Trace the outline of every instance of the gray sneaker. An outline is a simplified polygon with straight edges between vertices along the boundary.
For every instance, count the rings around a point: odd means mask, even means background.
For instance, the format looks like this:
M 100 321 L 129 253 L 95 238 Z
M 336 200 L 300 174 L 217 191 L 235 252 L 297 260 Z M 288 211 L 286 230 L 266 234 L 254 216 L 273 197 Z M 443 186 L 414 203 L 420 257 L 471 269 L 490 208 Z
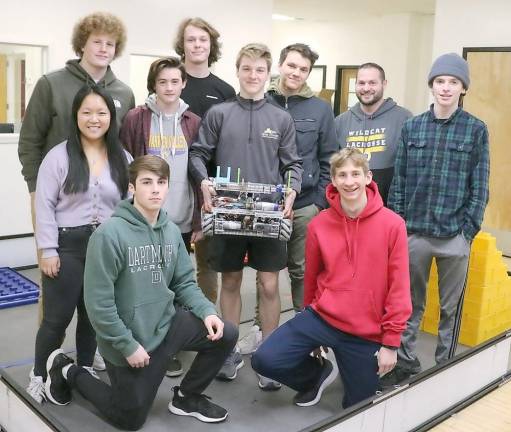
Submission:
M 257 374 L 258 378 L 258 385 L 261 390 L 266 391 L 275 391 L 280 390 L 282 384 L 278 382 L 269 378 L 263 376 L 259 374 Z
M 240 368 L 244 366 L 244 362 L 241 353 L 235 348 L 228 356 L 219 372 L 217 373 L 216 378 L 222 380 L 233 380 L 237 377 L 237 372 Z

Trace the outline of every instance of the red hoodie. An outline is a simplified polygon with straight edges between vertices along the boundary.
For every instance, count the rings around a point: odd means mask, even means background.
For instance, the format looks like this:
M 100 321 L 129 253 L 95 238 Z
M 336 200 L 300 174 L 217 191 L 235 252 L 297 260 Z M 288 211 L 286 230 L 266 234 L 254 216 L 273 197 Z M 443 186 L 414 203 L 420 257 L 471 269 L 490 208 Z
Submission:
M 331 208 L 322 212 L 309 223 L 305 250 L 306 260 L 304 280 L 304 306 L 311 305 L 326 322 L 344 332 L 385 345 L 399 347 L 400 339 L 412 310 L 410 292 L 407 235 L 404 220 L 392 211 L 384 207 L 374 180 L 366 187 L 367 197 L 367 205 L 357 218 L 352 219 L 345 214 L 340 204 L 340 196 L 333 184 L 327 185 L 326 196 Z

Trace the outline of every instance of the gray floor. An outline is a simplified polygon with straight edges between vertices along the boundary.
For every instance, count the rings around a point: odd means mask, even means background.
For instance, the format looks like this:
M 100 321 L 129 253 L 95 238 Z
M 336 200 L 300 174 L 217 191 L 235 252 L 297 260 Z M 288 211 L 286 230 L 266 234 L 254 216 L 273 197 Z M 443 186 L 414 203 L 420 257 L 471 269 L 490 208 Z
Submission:
M 245 356 L 245 365 L 234 382 L 227 383 L 216 381 L 212 383 L 206 392 L 214 401 L 227 408 L 230 414 L 227 422 L 214 426 L 216 431 L 246 431 L 265 430 L 274 432 L 300 430 L 341 412 L 340 403 L 342 395 L 342 386 L 339 379 L 326 390 L 320 403 L 314 407 L 300 408 L 292 405 L 291 400 L 294 392 L 286 388 L 276 392 L 267 393 L 258 390 L 256 377 L 250 366 L 250 358 Z M 33 362 L 33 353 L 37 321 L 37 304 L 0 310 L 0 368 L 6 368 L 6 372 L 21 388 L 25 388 L 28 381 L 28 373 Z M 101 420 L 90 405 L 78 395 L 74 395 L 74 400 L 69 406 L 60 407 L 46 403 L 39 407 L 41 413 L 73 432 L 102 431 L 110 431 L 117 430 Z M 171 430 L 201 431 L 212 427 L 195 420 L 172 415 L 167 410 L 171 387 L 179 383 L 179 379 L 165 378 L 163 382 L 147 422 L 142 430 L 153 431 L 168 431 L 171 424 Z M 242 319 L 250 320 L 255 302 L 255 273 L 250 269 L 246 269 L 242 289 L 243 308 Z M 421 359 L 424 367 L 432 367 L 435 337 L 423 333 L 420 338 Z M 291 304 L 289 285 L 286 272 L 282 272 L 280 280 L 282 310 L 290 308 Z M 73 353 L 74 347 L 73 337 L 75 324 L 73 320 L 63 346 L 64 350 Z M 37 280 L 37 270 L 24 271 L 26 276 Z M 193 358 L 191 353 L 184 353 L 185 365 Z M 244 334 L 250 326 L 249 322 L 241 326 L 240 333 Z M 290 318 L 293 314 L 289 312 L 282 315 L 282 322 Z M 102 378 L 106 379 L 106 373 L 101 373 Z

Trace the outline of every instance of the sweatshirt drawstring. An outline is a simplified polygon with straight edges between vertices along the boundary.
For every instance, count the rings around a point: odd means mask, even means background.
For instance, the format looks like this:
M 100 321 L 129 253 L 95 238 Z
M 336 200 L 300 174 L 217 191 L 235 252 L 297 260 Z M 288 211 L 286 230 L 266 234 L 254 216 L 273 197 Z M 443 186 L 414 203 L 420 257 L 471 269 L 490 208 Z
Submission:
M 356 273 L 357 265 L 357 248 L 356 246 L 358 235 L 360 218 L 356 218 L 355 232 L 355 236 L 350 236 L 350 231 L 348 227 L 349 221 L 347 217 L 344 217 L 344 227 L 346 243 L 348 259 L 348 261 L 352 268 L 352 278 L 354 278 Z
M 355 277 L 355 273 L 356 275 L 358 261 L 357 256 L 357 243 L 359 228 L 360 218 L 357 217 L 356 222 L 355 230 L 355 234 L 353 244 L 353 253 L 354 257 L 353 272 L 352 276 Z
M 167 155 L 165 154 L 164 147 L 164 143 L 163 126 L 162 115 L 161 111 L 158 115 L 159 134 L 160 136 L 160 156 L 165 160 Z
M 171 152 L 173 158 L 175 156 L 176 148 L 177 133 L 178 127 L 178 113 L 176 112 L 174 116 L 174 130 L 172 136 L 173 138 L 171 142 Z
M 348 261 L 351 265 L 352 263 L 352 258 L 351 243 L 349 235 L 348 222 L 348 221 L 347 217 L 344 217 L 344 225 L 345 237 L 346 245 L 348 253 Z
M 170 146 L 170 154 L 173 158 L 175 156 L 176 148 L 177 135 L 178 125 L 178 117 L 177 112 L 174 116 L 174 128 L 170 132 L 169 140 L 170 144 L 167 144 L 165 138 L 163 130 L 163 114 L 159 113 L 158 117 L 158 121 L 160 141 L 160 156 L 168 162 L 168 158 L 169 154 L 164 150 Z

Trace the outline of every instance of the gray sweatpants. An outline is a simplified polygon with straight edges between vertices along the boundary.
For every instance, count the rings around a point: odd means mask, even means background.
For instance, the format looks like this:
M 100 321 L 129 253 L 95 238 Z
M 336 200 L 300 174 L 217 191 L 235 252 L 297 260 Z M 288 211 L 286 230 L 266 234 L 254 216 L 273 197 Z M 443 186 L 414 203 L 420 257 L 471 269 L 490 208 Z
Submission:
M 414 373 L 421 372 L 421 367 L 416 350 L 418 332 L 425 308 L 428 283 L 432 259 L 435 258 L 438 271 L 438 278 L 440 309 L 440 317 L 435 360 L 437 364 L 444 362 L 454 356 L 457 344 L 461 322 L 462 309 L 470 251 L 470 245 L 462 234 L 449 238 L 436 238 L 410 234 L 408 238 L 411 294 L 413 310 L 401 339 L 402 343 L 398 351 L 398 365 Z

